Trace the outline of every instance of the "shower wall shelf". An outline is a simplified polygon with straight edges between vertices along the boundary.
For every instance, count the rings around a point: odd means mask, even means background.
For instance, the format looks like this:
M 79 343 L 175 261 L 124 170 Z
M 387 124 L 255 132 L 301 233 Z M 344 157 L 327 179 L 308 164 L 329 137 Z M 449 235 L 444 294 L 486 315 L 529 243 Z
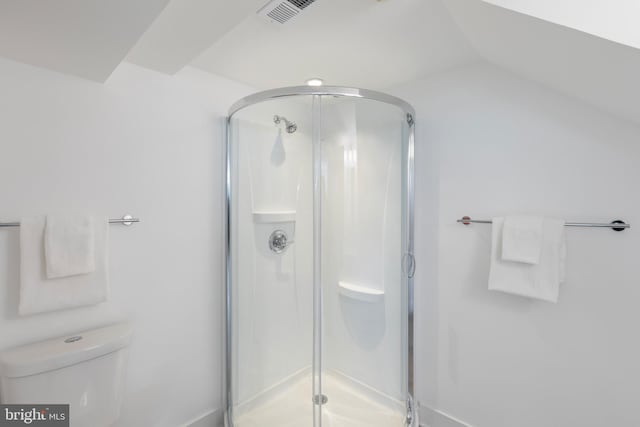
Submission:
M 296 217 L 296 211 L 253 211 L 253 219 L 254 223 L 273 223 L 294 222 Z
M 340 294 L 346 297 L 365 302 L 369 302 L 373 303 L 381 301 L 384 297 L 384 291 L 379 290 L 363 286 L 341 281 L 339 281 L 338 284 Z

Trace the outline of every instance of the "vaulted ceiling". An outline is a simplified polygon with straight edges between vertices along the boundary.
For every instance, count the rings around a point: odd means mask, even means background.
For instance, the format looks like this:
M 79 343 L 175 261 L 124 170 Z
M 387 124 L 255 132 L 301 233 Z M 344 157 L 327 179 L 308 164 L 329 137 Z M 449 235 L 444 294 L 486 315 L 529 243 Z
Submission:
M 51 2 L 36 0 L 5 0 L 0 3 L 0 56 L 101 82 L 105 81 L 122 60 L 172 75 L 189 65 L 260 88 L 302 84 L 306 78 L 317 76 L 332 84 L 382 89 L 480 59 L 484 59 L 516 73 L 611 112 L 640 122 L 640 86 L 636 81 L 640 71 L 640 26 L 640 1 L 621 0 L 613 5 L 607 0 L 317 0 L 285 24 L 272 22 L 256 13 L 268 0 L 58 0 Z
M 57 0 L 53 1 L 31 0 L 2 0 L 0 4 L 0 55 L 14 60 L 97 81 L 104 81 L 122 61 L 144 33 L 154 22 L 170 0 Z
M 207 49 L 248 16 L 253 15 L 266 0 L 235 0 L 231 1 L 207 0 L 172 0 L 162 13 L 133 48 L 126 59 L 131 62 L 168 74 L 176 73 Z
M 201 55 L 193 64 L 197 67 L 262 88 L 302 84 L 308 77 L 320 76 L 329 84 L 377 88 L 394 85 L 421 77 L 426 74 L 476 59 L 476 55 L 456 27 L 447 10 L 440 1 L 424 0 L 318 0 L 286 24 L 272 23 L 254 13 L 249 16 Z
M 506 69 L 612 113 L 640 122 L 640 85 L 637 80 L 640 75 L 640 50 L 561 25 L 476 0 L 445 0 L 458 26 L 479 54 L 485 59 Z
M 640 17 L 640 2 L 636 0 L 617 0 L 613 1 L 607 0 L 483 0 L 487 2 L 511 10 L 535 17 L 560 25 L 578 30 L 633 47 L 640 48 L 640 28 L 638 21 Z

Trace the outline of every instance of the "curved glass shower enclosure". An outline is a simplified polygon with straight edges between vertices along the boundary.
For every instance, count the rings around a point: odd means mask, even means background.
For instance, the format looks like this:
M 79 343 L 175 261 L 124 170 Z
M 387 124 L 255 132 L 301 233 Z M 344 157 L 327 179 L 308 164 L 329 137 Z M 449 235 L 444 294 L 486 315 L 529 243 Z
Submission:
M 418 427 L 412 404 L 413 384 L 413 242 L 413 108 L 404 101 L 378 92 L 338 87 L 293 87 L 262 92 L 243 99 L 232 107 L 228 121 L 227 170 L 226 403 L 226 427 Z

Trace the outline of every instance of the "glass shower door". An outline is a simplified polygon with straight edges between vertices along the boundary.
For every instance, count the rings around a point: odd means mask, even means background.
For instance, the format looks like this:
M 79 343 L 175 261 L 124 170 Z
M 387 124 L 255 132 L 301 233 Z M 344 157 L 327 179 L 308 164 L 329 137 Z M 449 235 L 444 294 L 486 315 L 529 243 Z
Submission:
M 413 267 L 410 242 L 411 128 L 404 103 L 381 94 L 372 94 L 391 103 L 352 96 L 357 89 L 335 88 L 338 94 L 309 93 L 305 95 L 262 95 L 235 111 L 229 121 L 228 155 L 227 342 L 225 355 L 227 371 L 227 427 L 402 427 L 406 425 L 409 369 L 410 289 L 407 274 Z M 293 88 L 301 93 L 307 88 Z
M 319 137 L 320 149 L 315 151 L 321 174 L 321 190 L 319 195 L 320 223 L 320 248 L 322 300 L 321 325 L 321 371 L 322 427 L 403 427 L 406 419 L 407 373 L 407 297 L 407 275 L 403 273 L 402 263 L 407 244 L 404 224 L 406 183 L 404 166 L 408 147 L 403 142 L 407 137 L 408 126 L 404 112 L 395 106 L 368 99 L 326 97 L 322 99 L 321 115 Z
M 230 403 L 229 425 L 236 427 L 297 427 L 313 425 L 312 381 L 311 374 L 313 318 L 313 213 L 311 119 L 311 97 L 291 97 L 266 101 L 249 106 L 234 114 L 230 122 L 228 178 L 231 190 L 229 220 L 230 287 L 227 360 L 227 367 L 230 371 L 227 399 Z

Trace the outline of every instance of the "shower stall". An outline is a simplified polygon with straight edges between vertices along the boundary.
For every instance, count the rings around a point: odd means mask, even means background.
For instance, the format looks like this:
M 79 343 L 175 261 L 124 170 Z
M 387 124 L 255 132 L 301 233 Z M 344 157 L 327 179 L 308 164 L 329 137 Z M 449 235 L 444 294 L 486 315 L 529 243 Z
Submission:
M 237 102 L 230 110 L 227 126 L 226 260 L 225 423 L 227 427 L 418 427 L 413 401 L 413 277 L 415 262 L 413 255 L 413 171 L 414 111 L 408 103 L 386 94 L 354 88 L 305 86 L 271 90 L 254 94 Z

